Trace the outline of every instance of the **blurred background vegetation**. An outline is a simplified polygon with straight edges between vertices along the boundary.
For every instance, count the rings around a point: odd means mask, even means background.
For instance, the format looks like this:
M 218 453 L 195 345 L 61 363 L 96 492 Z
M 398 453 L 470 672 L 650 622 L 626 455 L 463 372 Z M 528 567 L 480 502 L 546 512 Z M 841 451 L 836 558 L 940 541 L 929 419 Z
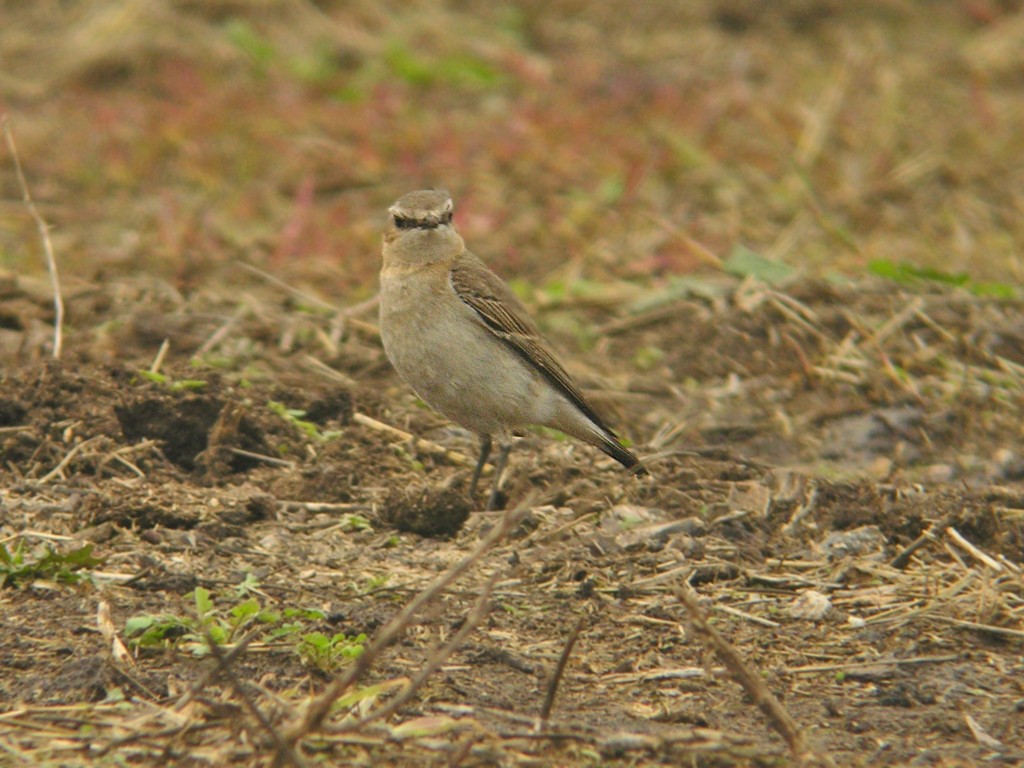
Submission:
M 247 261 L 337 304 L 363 299 L 374 292 L 385 207 L 408 189 L 446 186 L 456 200 L 457 221 L 469 245 L 504 274 L 548 286 L 575 280 L 657 283 L 718 265 L 740 246 L 812 275 L 863 275 L 873 263 L 928 268 L 1002 286 L 1021 282 L 1024 217 L 1024 20 L 1020 0 L 703 0 L 498 2 L 251 0 L 3 0 L 0 4 L 0 112 L 8 117 L 34 197 L 52 229 L 57 255 L 69 280 L 96 282 L 127 274 L 155 275 L 188 292 L 251 279 L 234 265 Z M 44 272 L 37 232 L 24 207 L 6 148 L 0 162 L 0 268 L 21 273 Z

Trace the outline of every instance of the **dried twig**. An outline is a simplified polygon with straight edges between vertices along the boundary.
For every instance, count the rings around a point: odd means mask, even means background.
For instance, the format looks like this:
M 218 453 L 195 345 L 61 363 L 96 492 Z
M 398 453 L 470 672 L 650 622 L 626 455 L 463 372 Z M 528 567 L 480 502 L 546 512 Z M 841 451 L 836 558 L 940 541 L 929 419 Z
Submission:
M 372 310 L 376 310 L 380 302 L 380 295 L 377 294 L 372 297 L 363 301 L 345 308 L 339 311 L 339 315 L 347 318 L 366 313 Z
M 334 383 L 345 387 L 352 388 L 356 386 L 356 380 L 349 376 L 331 367 L 327 364 L 315 357 L 307 354 L 302 357 L 301 362 L 305 368 L 324 377 Z
M 780 675 L 818 674 L 823 672 L 848 671 L 889 666 L 895 667 L 942 663 L 960 660 L 960 656 L 956 654 L 949 654 L 945 655 L 912 657 L 906 658 L 887 657 L 869 661 L 857 661 L 845 663 L 820 664 L 797 667 L 781 667 L 778 671 Z
M 335 512 L 350 512 L 369 511 L 373 508 L 370 504 L 346 502 L 342 503 L 320 502 L 312 502 L 289 500 L 278 500 L 277 505 L 279 509 L 286 511 L 300 510 L 312 513 Z
M 958 619 L 945 616 L 940 615 L 932 617 L 937 620 L 945 622 L 953 625 L 987 633 L 1020 639 L 1024 639 L 1024 630 L 1020 630 L 988 624 Z
M 274 742 L 279 758 L 283 758 L 296 768 L 303 768 L 304 763 L 273 725 L 256 705 L 237 676 L 232 666 L 233 659 L 238 658 L 238 654 L 233 654 L 229 657 L 215 640 L 207 628 L 206 635 L 207 644 L 217 663 L 217 668 L 241 699 L 245 707 Z
M 817 504 L 818 490 L 818 483 L 812 480 L 807 483 L 809 489 L 805 499 L 796 507 L 788 522 L 783 527 L 781 531 L 785 536 L 794 536 L 800 523 L 815 510 Z
M 432 653 L 423 668 L 404 686 L 402 690 L 384 705 L 372 711 L 362 718 L 344 723 L 336 729 L 332 729 L 333 734 L 354 731 L 373 721 L 385 719 L 400 709 L 420 690 L 430 676 L 455 652 L 490 612 L 490 596 L 501 572 L 496 572 L 489 579 L 471 611 L 450 641 Z
M 1005 752 L 1006 748 L 1002 742 L 988 734 L 982 726 L 969 713 L 961 712 L 972 736 L 979 745 L 986 749 L 999 753 Z
M 114 661 L 117 665 L 131 669 L 135 667 L 133 658 L 118 635 L 111 616 L 110 605 L 106 600 L 100 600 L 97 609 L 97 626 L 107 645 Z
M 965 551 L 982 563 L 997 572 L 1002 572 L 1006 569 L 996 560 L 979 549 L 960 534 L 954 527 L 951 526 L 946 528 L 946 533 L 956 546 Z
M 81 442 L 71 448 L 58 464 L 38 481 L 41 484 L 45 484 L 61 474 L 72 460 L 87 447 L 95 443 L 101 439 L 104 435 L 98 435 Z
M 236 310 L 221 326 L 217 328 L 213 334 L 209 337 L 203 343 L 192 355 L 193 360 L 201 359 L 218 345 L 251 310 L 248 304 L 243 303 Z
M 357 423 L 400 439 L 406 442 L 410 442 L 415 450 L 435 456 L 457 466 L 471 467 L 475 465 L 475 460 L 463 454 L 449 450 L 438 444 L 415 436 L 411 434 L 358 412 L 353 415 L 352 420 Z M 488 474 L 494 468 L 488 463 L 484 468 L 483 474 Z
M 584 623 L 583 617 L 581 617 L 571 631 L 548 684 L 545 698 L 541 713 L 541 721 L 545 722 L 549 719 L 557 691 L 569 658 Z
M 232 454 L 274 465 L 290 468 L 294 468 L 297 464 L 293 461 L 271 456 L 238 448 L 232 447 L 228 449 Z
M 215 678 L 220 669 L 220 664 L 216 667 L 210 667 L 196 681 L 178 700 L 172 707 L 172 711 L 181 711 Z M 230 665 L 237 658 L 243 654 L 251 642 L 255 635 L 250 633 L 239 640 L 227 655 L 222 653 L 225 663 Z
M 823 761 L 827 764 L 833 764 L 829 758 L 816 755 L 808 749 L 802 730 L 775 695 L 769 690 L 756 671 L 749 666 L 737 649 L 722 636 L 710 623 L 706 613 L 700 605 L 695 592 L 687 587 L 674 590 L 676 595 L 688 612 L 691 626 L 702 641 L 719 659 L 767 717 L 774 728 L 782 735 L 794 757 L 802 763 Z
M 149 372 L 153 374 L 159 374 L 160 369 L 162 366 L 170 347 L 170 340 L 165 337 L 150 367 Z
M 472 552 L 441 575 L 412 599 L 380 632 L 342 676 L 338 677 L 316 698 L 312 700 L 300 720 L 289 729 L 285 737 L 288 744 L 292 747 L 307 735 L 320 727 L 336 701 L 368 671 L 379 655 L 399 637 L 412 623 L 420 610 L 435 599 L 450 585 L 474 565 L 515 526 L 528 509 L 525 505 L 507 513 L 502 520 L 477 546 Z M 280 765 L 284 756 L 278 753 L 273 765 Z
M 292 286 L 275 276 L 253 265 L 243 262 L 239 262 L 239 266 L 243 269 L 280 288 L 294 297 L 318 308 L 332 312 L 336 311 L 336 307 L 328 302 L 313 295 Z
M 775 628 L 781 626 L 779 623 L 765 618 L 753 615 L 727 605 L 717 604 L 715 610 L 735 616 L 744 620 L 759 624 L 766 627 Z
M 902 570 L 909 563 L 912 555 L 928 543 L 935 540 L 934 529 L 934 525 L 926 530 L 909 545 L 892 559 L 889 563 L 890 567 Z
M 54 322 L 54 337 L 52 355 L 53 359 L 60 359 L 62 350 L 62 330 L 64 315 L 64 308 L 56 260 L 49 232 L 49 226 L 38 212 L 28 187 L 23 171 L 7 115 L 4 115 L 0 120 L 7 145 L 12 157 L 19 185 L 22 192 L 23 200 L 38 229 L 44 250 L 54 298 L 55 317 Z

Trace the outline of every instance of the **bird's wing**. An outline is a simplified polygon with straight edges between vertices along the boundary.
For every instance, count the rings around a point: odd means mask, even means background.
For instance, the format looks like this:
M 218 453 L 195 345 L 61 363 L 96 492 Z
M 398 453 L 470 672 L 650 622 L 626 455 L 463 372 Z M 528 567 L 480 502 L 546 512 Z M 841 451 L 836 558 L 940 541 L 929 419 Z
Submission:
M 600 429 L 613 437 L 615 433 L 607 426 L 548 348 L 537 327 L 511 289 L 476 257 L 467 252 L 452 267 L 449 274 L 450 283 L 457 296 L 476 313 L 483 325 L 509 346 L 526 362 L 537 370 Z

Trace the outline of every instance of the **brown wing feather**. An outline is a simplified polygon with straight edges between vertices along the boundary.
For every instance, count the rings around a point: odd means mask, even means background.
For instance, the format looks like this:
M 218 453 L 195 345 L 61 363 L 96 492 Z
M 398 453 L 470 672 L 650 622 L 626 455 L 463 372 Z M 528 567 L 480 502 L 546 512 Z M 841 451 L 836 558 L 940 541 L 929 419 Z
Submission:
M 616 434 L 606 425 L 547 347 L 537 327 L 510 288 L 475 256 L 467 252 L 455 263 L 450 272 L 451 284 L 459 298 L 475 311 L 489 330 L 506 343 L 524 360 L 538 370 L 596 425 L 614 438 Z

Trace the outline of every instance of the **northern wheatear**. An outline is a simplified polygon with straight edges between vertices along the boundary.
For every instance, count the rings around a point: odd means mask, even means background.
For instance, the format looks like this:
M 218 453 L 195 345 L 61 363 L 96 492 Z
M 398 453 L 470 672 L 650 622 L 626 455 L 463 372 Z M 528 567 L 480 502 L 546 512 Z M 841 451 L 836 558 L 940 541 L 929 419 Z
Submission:
M 384 350 L 402 379 L 435 411 L 481 437 L 481 451 L 470 485 L 471 498 L 495 440 L 500 448 L 488 509 L 493 508 L 512 438 L 531 424 L 554 428 L 595 446 L 638 475 L 649 474 L 637 457 L 623 446 L 565 371 L 510 288 L 467 248 L 452 224 L 453 202 L 446 191 L 424 190 L 407 193 L 389 208 L 390 219 L 384 235 L 381 276 L 380 327 Z

